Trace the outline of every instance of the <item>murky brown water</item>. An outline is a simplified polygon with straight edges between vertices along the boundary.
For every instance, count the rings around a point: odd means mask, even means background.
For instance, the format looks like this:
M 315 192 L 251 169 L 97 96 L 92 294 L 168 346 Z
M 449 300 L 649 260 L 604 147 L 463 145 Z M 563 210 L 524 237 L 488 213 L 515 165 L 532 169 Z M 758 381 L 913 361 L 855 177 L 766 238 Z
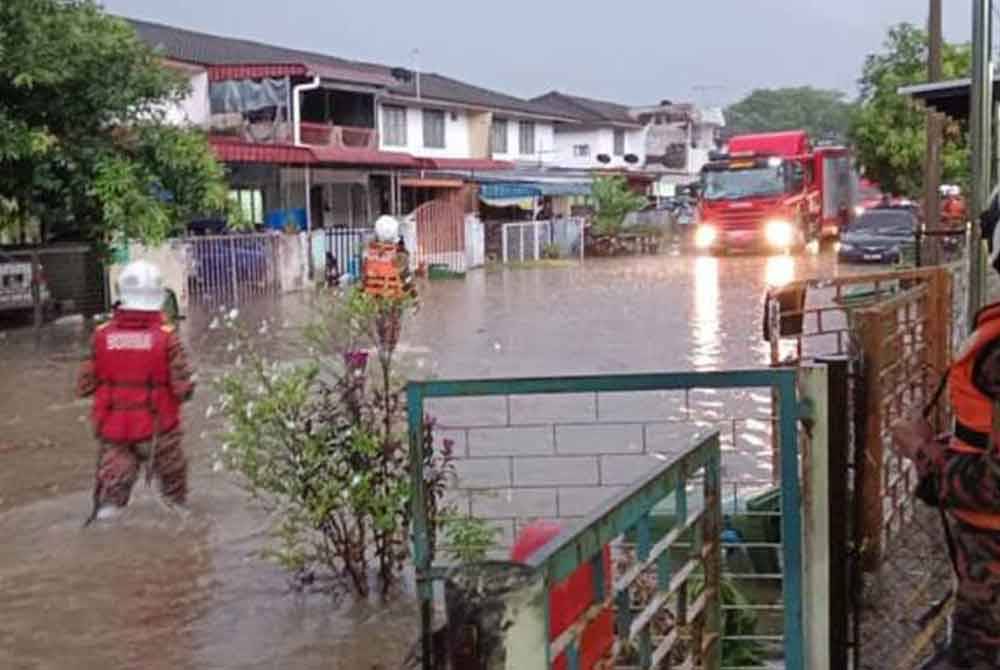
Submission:
M 0 669 L 194 668 L 396 668 L 415 637 L 416 623 L 410 600 L 404 596 L 387 605 L 332 601 L 327 595 L 292 593 L 281 570 L 259 558 L 269 526 L 266 514 L 252 506 L 230 477 L 212 472 L 210 427 L 203 418 L 210 393 L 204 390 L 187 409 L 189 454 L 192 462 L 192 513 L 184 520 L 165 512 L 142 486 L 124 518 L 113 526 L 81 531 L 79 525 L 88 512 L 94 448 L 86 420 L 87 404 L 72 400 L 74 374 L 88 336 L 78 323 L 50 327 L 38 352 L 28 332 L 5 333 L 0 341 L 0 566 Z M 588 262 L 584 267 L 470 273 L 466 280 L 425 285 L 421 309 L 405 338 L 404 350 L 420 374 L 456 377 L 545 375 L 749 367 L 766 363 L 768 351 L 760 340 L 761 300 L 765 281 L 834 271 L 831 257 L 725 259 L 660 257 Z M 204 379 L 220 370 L 226 344 L 205 327 L 211 315 L 193 314 L 182 328 Z M 309 309 L 303 298 L 289 297 L 258 312 L 294 331 Z

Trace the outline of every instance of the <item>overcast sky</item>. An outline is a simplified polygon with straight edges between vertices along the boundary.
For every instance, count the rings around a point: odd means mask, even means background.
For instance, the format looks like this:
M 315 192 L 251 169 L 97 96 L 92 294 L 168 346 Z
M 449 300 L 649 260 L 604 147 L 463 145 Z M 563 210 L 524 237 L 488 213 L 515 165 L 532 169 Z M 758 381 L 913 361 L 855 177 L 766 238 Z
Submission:
M 525 97 L 555 90 L 634 104 L 690 99 L 709 104 L 728 103 L 755 88 L 805 84 L 853 92 L 865 54 L 879 48 L 888 26 L 903 20 L 925 25 L 928 0 L 614 0 L 610 2 L 559 0 L 510 0 L 486 3 L 471 0 L 142 0 L 105 0 L 106 9 L 114 13 L 210 32 L 393 65 L 413 66 L 413 49 L 419 49 L 419 68 Z M 948 40 L 969 40 L 972 0 L 945 0 L 945 33 Z

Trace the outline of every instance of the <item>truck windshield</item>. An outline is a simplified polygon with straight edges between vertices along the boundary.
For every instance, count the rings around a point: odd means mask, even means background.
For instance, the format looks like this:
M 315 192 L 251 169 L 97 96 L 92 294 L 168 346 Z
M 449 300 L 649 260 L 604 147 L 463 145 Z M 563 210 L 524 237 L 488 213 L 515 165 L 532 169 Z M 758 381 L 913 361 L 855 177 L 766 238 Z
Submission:
M 760 167 L 751 169 L 716 171 L 705 171 L 704 176 L 704 199 L 709 200 L 718 200 L 737 199 L 747 197 L 777 195 L 785 192 L 785 180 L 781 167 Z

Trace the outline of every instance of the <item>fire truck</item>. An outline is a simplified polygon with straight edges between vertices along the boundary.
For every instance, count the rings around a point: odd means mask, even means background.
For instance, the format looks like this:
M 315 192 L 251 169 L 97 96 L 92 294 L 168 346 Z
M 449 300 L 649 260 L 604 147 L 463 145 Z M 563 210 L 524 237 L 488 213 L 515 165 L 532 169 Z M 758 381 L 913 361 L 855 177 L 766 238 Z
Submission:
M 825 238 L 835 238 L 853 217 L 858 184 L 848 149 L 840 146 L 814 146 L 805 130 L 736 136 L 729 141 L 727 153 L 713 155 L 702 171 L 699 223 L 694 238 L 696 247 L 706 252 L 721 253 L 736 250 L 798 251 Z

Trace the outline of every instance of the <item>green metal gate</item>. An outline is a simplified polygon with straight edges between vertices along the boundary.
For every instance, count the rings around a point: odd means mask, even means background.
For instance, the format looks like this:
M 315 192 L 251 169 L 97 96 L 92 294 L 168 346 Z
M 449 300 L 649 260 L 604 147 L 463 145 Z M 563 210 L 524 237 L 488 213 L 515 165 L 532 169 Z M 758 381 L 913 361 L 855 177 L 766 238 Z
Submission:
M 653 662 L 664 658 L 674 639 L 649 640 L 648 622 L 656 607 L 687 595 L 687 580 L 696 575 L 706 582 L 697 612 L 701 614 L 701 647 L 692 659 L 709 668 L 720 668 L 719 591 L 722 497 L 720 490 L 720 449 L 718 433 L 693 440 L 676 439 L 686 445 L 677 457 L 658 464 L 547 545 L 529 564 L 544 583 L 545 591 L 584 564 L 599 566 L 603 549 L 626 535 L 636 541 L 640 568 L 656 569 L 656 591 L 651 607 L 637 613 L 627 611 L 625 596 L 636 570 L 613 580 L 614 588 L 607 593 L 595 578 L 594 603 L 617 606 L 617 635 L 619 648 L 629 640 L 638 641 L 640 667 L 657 667 Z M 781 616 L 781 634 L 759 636 L 780 642 L 784 668 L 804 669 L 802 505 L 798 424 L 800 413 L 796 371 L 790 368 L 740 371 L 587 376 L 575 377 L 415 382 L 407 386 L 411 473 L 414 490 L 412 513 L 414 555 L 421 613 L 423 668 L 436 667 L 432 655 L 434 584 L 444 573 L 432 564 L 424 479 L 424 422 L 427 403 L 443 399 L 497 399 L 506 404 L 506 425 L 511 426 L 511 404 L 540 397 L 566 396 L 573 398 L 592 396 L 594 405 L 615 394 L 648 394 L 702 390 L 763 389 L 773 397 L 774 426 L 780 448 L 780 525 L 780 574 L 765 576 L 782 581 L 780 604 L 773 606 Z M 546 640 L 543 667 L 547 669 L 562 651 L 569 660 L 568 667 L 576 669 L 578 637 L 585 620 L 557 640 Z M 666 557 L 683 536 L 691 538 L 692 560 L 674 570 Z M 672 498 L 672 518 L 667 526 L 651 524 L 651 516 Z M 693 512 L 688 503 L 696 474 L 703 485 L 701 507 Z M 509 455 L 511 471 L 530 463 Z M 588 426 L 578 426 L 575 435 L 587 437 Z M 763 543 L 754 549 L 764 550 L 773 545 Z M 593 607 L 582 618 L 595 615 Z

